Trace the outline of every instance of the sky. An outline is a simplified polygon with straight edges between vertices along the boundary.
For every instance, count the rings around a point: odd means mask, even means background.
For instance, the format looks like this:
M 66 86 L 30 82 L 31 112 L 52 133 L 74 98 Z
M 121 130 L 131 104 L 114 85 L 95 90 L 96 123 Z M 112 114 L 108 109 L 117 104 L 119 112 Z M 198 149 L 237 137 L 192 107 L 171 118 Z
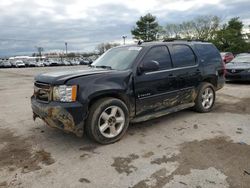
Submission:
M 231 18 L 238 16 L 246 25 L 250 25 L 250 0 L 0 0 L 0 56 L 23 55 L 30 55 L 36 51 L 36 47 L 40 46 L 44 48 L 45 52 L 61 52 L 65 50 L 65 42 L 68 42 L 68 50 L 78 52 L 93 51 L 98 44 L 104 42 L 115 42 L 122 43 L 122 36 L 127 35 L 127 42 L 132 42 L 131 30 L 140 16 L 150 13 L 157 17 L 158 22 L 163 26 L 169 23 L 179 23 L 186 20 L 189 20 L 201 15 L 217 15 L 225 22 Z

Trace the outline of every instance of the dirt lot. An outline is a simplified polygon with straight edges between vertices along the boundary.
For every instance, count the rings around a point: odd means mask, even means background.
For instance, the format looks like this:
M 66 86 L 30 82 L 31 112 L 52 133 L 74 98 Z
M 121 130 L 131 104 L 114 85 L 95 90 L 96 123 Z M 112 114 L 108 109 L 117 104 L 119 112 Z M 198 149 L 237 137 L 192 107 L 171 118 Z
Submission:
M 33 121 L 30 105 L 30 97 L 33 91 L 33 76 L 38 73 L 61 69 L 66 67 L 49 68 L 9 69 L 0 69 L 0 102 L 1 106 L 0 117 L 0 187 L 66 187 L 117 187 L 154 188 L 166 187 L 177 188 L 192 187 L 196 188 L 215 187 L 239 187 L 243 188 L 250 187 L 250 84 L 228 84 L 218 92 L 216 105 L 213 112 L 205 114 L 201 114 L 188 110 L 183 111 L 150 121 L 131 125 L 125 137 L 117 143 L 105 146 L 100 146 L 85 138 L 78 138 L 73 135 L 49 128 L 41 120 Z M 79 67 L 70 67 L 70 69 L 79 69 Z

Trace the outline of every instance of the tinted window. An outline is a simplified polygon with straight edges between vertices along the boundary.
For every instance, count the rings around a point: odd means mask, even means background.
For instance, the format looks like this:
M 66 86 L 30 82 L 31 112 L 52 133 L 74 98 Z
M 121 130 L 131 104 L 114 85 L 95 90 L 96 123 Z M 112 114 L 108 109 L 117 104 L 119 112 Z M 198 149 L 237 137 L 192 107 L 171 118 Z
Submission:
M 211 44 L 195 44 L 195 46 L 199 53 L 201 57 L 201 59 L 203 59 L 205 63 L 211 63 L 222 62 L 221 57 L 219 52 L 215 46 Z
M 181 45 L 177 44 L 179 45 L 173 45 L 173 56 L 172 54 L 173 59 L 173 63 L 175 67 L 182 67 L 191 66 L 196 64 L 195 59 L 196 59 L 194 54 L 192 50 L 189 46 L 185 45 Z
M 157 61 L 159 64 L 160 69 L 172 68 L 170 55 L 168 49 L 166 46 L 157 46 L 159 47 L 154 47 L 150 49 L 150 50 L 145 56 L 144 61 L 143 59 L 144 63 L 146 61 Z

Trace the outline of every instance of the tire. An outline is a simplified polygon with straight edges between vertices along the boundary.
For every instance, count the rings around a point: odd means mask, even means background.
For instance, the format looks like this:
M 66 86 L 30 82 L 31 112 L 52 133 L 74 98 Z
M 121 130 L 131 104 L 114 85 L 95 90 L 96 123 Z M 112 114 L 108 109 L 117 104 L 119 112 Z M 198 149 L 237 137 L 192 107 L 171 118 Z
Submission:
M 110 98 L 104 98 L 99 100 L 93 104 L 90 108 L 88 117 L 86 122 L 85 131 L 88 137 L 101 144 L 108 144 L 113 143 L 121 139 L 124 135 L 129 125 L 129 112 L 127 107 L 125 103 L 122 101 L 118 99 L 108 97 Z
M 211 111 L 213 107 L 215 102 L 216 96 L 215 90 L 213 85 L 209 83 L 205 82 L 203 82 L 198 88 L 198 92 L 197 96 L 195 100 L 195 104 L 194 108 L 197 112 L 204 113 L 209 112 Z

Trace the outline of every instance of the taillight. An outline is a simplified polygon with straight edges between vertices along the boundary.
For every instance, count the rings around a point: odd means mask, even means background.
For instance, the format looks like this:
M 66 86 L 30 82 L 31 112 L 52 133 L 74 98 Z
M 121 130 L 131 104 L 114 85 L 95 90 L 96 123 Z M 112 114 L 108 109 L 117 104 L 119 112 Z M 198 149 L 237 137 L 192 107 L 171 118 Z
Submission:
M 222 61 L 223 69 L 223 77 L 225 77 L 226 73 L 226 66 L 224 61 Z

